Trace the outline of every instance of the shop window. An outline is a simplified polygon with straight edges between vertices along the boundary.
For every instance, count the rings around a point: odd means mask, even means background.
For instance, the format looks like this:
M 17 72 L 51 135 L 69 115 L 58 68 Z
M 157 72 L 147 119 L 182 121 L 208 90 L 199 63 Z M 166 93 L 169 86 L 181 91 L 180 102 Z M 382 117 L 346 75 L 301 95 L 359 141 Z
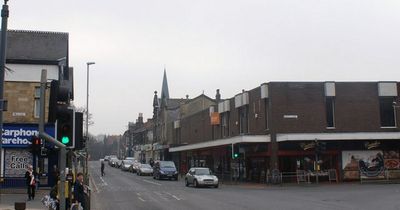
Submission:
M 326 97 L 326 118 L 327 128 L 334 128 L 335 126 L 335 121 L 334 117 L 335 113 L 335 102 L 334 97 Z
M 393 104 L 394 100 L 394 98 L 392 97 L 380 97 L 379 101 L 380 103 L 380 115 L 381 127 L 395 127 L 396 125 L 395 112 Z
M 240 134 L 244 134 L 248 133 L 248 123 L 249 125 L 248 118 L 248 106 L 243 106 L 238 108 L 239 114 L 239 132 Z
M 35 87 L 34 100 L 34 116 L 35 118 L 39 118 L 40 116 L 40 87 Z
M 230 130 L 229 121 L 229 112 L 223 112 L 225 113 L 221 113 L 221 134 L 222 138 L 230 136 L 229 135 Z

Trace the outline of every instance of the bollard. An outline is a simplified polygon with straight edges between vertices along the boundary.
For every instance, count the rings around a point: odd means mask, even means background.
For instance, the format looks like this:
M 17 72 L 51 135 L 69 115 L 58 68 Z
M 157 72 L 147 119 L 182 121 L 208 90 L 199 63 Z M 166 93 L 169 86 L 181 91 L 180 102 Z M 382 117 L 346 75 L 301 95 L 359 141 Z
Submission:
M 16 209 L 14 210 L 25 210 L 26 208 L 26 203 L 24 202 L 15 202 L 14 208 Z

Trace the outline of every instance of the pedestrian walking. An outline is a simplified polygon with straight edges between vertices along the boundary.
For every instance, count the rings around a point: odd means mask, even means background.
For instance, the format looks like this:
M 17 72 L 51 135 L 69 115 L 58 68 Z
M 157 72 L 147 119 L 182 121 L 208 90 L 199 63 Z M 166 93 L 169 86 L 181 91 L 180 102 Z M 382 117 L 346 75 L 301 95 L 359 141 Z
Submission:
M 29 164 L 28 169 L 25 174 L 27 189 L 28 197 L 28 201 L 33 200 L 34 200 L 35 195 L 36 183 L 37 185 L 36 180 L 37 175 L 36 173 L 33 169 L 32 165 L 30 165 Z
M 105 167 L 104 160 L 102 160 L 101 163 L 101 176 L 104 176 L 105 175 L 104 171 Z
M 83 173 L 79 172 L 77 175 L 75 184 L 74 185 L 74 190 L 73 194 L 74 194 L 75 203 L 80 203 L 83 209 L 86 209 L 85 195 L 83 181 Z

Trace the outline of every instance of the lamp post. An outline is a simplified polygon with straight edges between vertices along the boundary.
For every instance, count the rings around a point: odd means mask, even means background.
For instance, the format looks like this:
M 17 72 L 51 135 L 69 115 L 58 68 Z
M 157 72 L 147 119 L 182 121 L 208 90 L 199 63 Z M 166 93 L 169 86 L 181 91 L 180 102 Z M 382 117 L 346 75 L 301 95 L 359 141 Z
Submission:
M 88 152 L 89 132 L 88 133 L 89 125 L 89 69 L 90 65 L 94 65 L 96 63 L 94 62 L 87 62 L 87 90 L 86 113 L 86 144 L 85 148 L 86 152 L 86 159 L 85 172 L 87 183 L 88 181 L 88 160 L 89 156 Z
M 0 58 L 0 131 L 4 130 L 3 129 L 3 112 L 5 107 L 4 106 L 4 86 L 5 66 L 6 58 L 7 30 L 7 26 L 9 14 L 8 6 L 7 4 L 8 0 L 4 0 L 4 3 L 2 7 L 1 14 L 2 21 L 1 23 L 1 27 Z M 2 139 L 3 141 L 2 135 L 2 131 L 0 134 L 0 182 L 2 181 L 3 171 L 1 171 L 3 167 L 2 154 Z

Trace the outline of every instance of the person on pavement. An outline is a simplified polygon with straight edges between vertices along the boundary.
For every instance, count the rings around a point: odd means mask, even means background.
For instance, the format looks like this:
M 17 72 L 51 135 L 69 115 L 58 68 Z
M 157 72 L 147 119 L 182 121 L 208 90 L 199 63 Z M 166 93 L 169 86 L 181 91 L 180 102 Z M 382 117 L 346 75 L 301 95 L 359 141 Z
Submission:
M 101 162 L 101 176 L 104 176 L 105 175 L 104 170 L 105 166 L 104 161 L 103 159 Z
M 30 166 L 29 164 L 28 169 L 25 174 L 27 189 L 28 197 L 28 201 L 33 200 L 34 200 L 35 195 L 36 183 L 36 177 L 37 175 L 35 171 L 33 171 L 33 168 L 31 164 Z
M 77 175 L 75 184 L 74 185 L 74 193 L 73 191 L 75 201 L 76 203 L 80 203 L 84 210 L 85 208 L 86 210 L 86 205 L 84 192 L 83 177 L 83 173 L 79 172 Z

